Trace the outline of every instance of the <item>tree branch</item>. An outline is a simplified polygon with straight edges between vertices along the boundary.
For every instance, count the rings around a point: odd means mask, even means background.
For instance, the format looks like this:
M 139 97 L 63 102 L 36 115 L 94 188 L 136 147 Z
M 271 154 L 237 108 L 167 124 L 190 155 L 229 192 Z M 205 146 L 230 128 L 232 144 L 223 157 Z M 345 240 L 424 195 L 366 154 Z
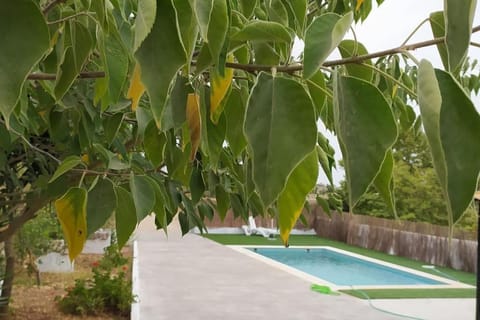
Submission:
M 327 61 L 322 65 L 325 67 L 357 63 L 361 63 L 367 60 L 395 54 L 403 53 L 405 51 L 410 51 L 439 44 L 445 41 L 445 37 L 440 37 L 434 39 L 401 46 L 364 55 L 334 60 Z M 273 66 L 261 65 L 254 65 L 248 64 L 248 65 L 232 63 L 227 63 L 226 66 L 232 68 L 244 70 L 249 72 L 254 71 L 270 71 Z M 279 72 L 291 72 L 300 71 L 303 69 L 303 65 L 299 64 L 284 66 L 277 66 L 276 69 Z M 480 26 L 472 27 L 472 34 L 480 31 Z
M 56 74 L 37 72 L 39 73 L 33 73 L 29 75 L 28 75 L 27 79 L 32 80 L 56 80 Z M 91 72 L 81 72 L 78 77 L 78 78 L 83 79 L 90 79 L 101 78 L 105 77 L 105 72 L 103 71 L 95 71 Z
M 45 15 L 47 15 L 49 12 L 51 10 L 57 5 L 61 3 L 66 2 L 66 0 L 54 0 L 50 2 L 43 8 L 42 13 Z
M 401 54 L 406 51 L 410 51 L 439 44 L 445 41 L 445 37 L 440 37 L 435 39 L 404 45 L 398 47 L 363 55 L 340 59 L 327 61 L 323 63 L 322 67 L 327 67 L 350 64 L 358 64 L 370 59 L 382 57 L 397 54 Z M 303 70 L 303 65 L 299 63 L 288 65 L 281 65 L 277 66 L 267 65 L 245 64 L 227 62 L 226 67 L 234 69 L 243 70 L 248 72 L 265 71 L 271 71 L 273 67 L 279 72 L 291 73 Z M 42 73 L 32 73 L 26 78 L 30 80 L 56 80 L 56 74 Z M 83 79 L 88 79 L 101 78 L 105 77 L 105 72 L 101 71 L 97 71 L 93 72 L 83 72 L 79 74 L 78 78 Z M 472 27 L 472 34 L 480 31 L 480 26 Z M 194 60 L 192 64 L 196 63 Z
M 22 214 L 19 215 L 13 218 L 8 225 L 4 228 L 0 229 L 0 242 L 3 242 L 10 237 L 16 233 L 26 222 L 34 218 L 37 212 L 47 204 L 52 199 L 47 199 L 47 197 L 42 198 L 41 196 L 32 201 L 30 205 L 24 208 Z

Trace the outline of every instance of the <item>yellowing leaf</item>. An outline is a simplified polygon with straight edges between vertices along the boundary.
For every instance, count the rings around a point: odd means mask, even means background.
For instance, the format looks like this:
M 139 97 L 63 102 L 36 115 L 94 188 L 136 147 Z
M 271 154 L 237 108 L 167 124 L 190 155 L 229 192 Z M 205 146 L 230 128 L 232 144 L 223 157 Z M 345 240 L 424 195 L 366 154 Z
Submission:
M 194 93 L 189 93 L 187 98 L 186 109 L 186 114 L 187 124 L 189 129 L 191 145 L 191 150 L 190 159 L 192 162 L 194 158 L 199 146 L 201 138 L 201 118 L 199 104 L 199 96 Z
M 288 179 L 286 186 L 278 198 L 278 205 L 279 217 L 278 221 L 280 232 L 280 236 L 284 245 L 288 246 L 288 239 L 290 234 L 302 212 L 307 195 L 315 186 L 317 180 L 319 168 L 317 152 L 314 150 L 304 159 L 299 164 L 292 172 Z
M 81 157 L 82 162 L 88 165 L 90 162 L 89 155 L 85 153 L 85 155 L 84 153 Z
M 365 1 L 363 0 L 357 0 L 357 2 L 356 6 L 355 11 L 358 11 L 363 3 Z
M 135 111 L 138 105 L 139 101 L 141 97 L 145 91 L 145 88 L 141 80 L 141 71 L 140 64 L 136 63 L 132 76 L 129 89 L 127 94 L 127 98 L 132 100 L 132 111 Z
M 72 261 L 82 252 L 84 244 L 86 240 L 87 232 L 86 212 L 87 196 L 87 191 L 84 189 L 76 187 L 72 187 L 59 199 L 55 201 L 55 208 L 67 243 L 70 261 Z
M 225 68 L 224 74 L 223 76 L 219 73 L 217 68 L 213 67 L 211 74 L 211 84 L 210 107 L 210 117 L 213 123 L 217 124 L 220 116 L 223 111 L 223 106 L 222 102 L 226 96 L 230 87 L 233 77 L 233 69 L 229 68 Z M 230 54 L 226 61 L 232 62 L 234 57 Z

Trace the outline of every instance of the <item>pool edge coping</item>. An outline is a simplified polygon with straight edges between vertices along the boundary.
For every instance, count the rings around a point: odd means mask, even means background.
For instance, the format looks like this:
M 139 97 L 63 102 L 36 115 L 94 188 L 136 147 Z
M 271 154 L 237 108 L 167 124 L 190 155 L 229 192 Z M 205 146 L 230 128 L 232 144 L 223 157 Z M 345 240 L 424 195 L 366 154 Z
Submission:
M 280 248 L 282 247 L 271 245 L 226 245 L 227 247 L 274 267 L 282 270 L 312 283 L 329 286 L 333 290 L 337 291 L 341 290 L 370 289 L 454 289 L 467 289 L 475 288 L 474 286 L 450 279 L 417 270 L 381 260 L 329 246 L 291 246 L 288 248 L 311 249 L 318 249 L 323 248 L 374 263 L 433 280 L 445 283 L 445 285 L 360 285 L 348 286 L 338 285 L 321 278 L 311 275 L 307 273 L 251 251 L 247 248 Z

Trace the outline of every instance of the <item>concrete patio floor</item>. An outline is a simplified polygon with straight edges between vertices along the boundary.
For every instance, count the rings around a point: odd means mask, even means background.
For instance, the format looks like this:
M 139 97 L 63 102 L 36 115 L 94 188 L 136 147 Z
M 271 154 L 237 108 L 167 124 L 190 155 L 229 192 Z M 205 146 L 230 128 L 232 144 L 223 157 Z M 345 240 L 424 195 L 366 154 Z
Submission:
M 326 320 L 357 319 L 401 319 L 372 308 L 367 301 L 351 297 L 347 295 L 332 296 L 316 293 L 310 290 L 311 283 L 242 254 L 212 241 L 193 234 L 188 234 L 182 238 L 177 223 L 172 223 L 168 230 L 168 239 L 162 231 L 155 231 L 152 220 L 146 219 L 138 228 L 136 236 L 136 252 L 134 276 L 136 280 L 134 284 L 138 302 L 132 306 L 132 320 L 177 319 L 318 319 Z M 474 299 L 417 299 L 413 300 L 372 300 L 376 307 L 422 319 L 460 319 L 465 320 L 474 319 Z

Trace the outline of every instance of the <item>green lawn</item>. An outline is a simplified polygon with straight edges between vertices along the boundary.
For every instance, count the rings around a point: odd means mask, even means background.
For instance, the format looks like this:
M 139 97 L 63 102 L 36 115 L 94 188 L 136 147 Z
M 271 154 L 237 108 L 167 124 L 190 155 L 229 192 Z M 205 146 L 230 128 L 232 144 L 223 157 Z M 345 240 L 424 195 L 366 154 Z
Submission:
M 457 281 L 472 285 L 476 285 L 476 274 L 458 271 L 449 268 L 437 267 L 434 269 L 426 269 L 421 267 L 426 263 L 401 257 L 391 255 L 371 250 L 353 246 L 347 244 L 310 235 L 294 235 L 290 237 L 290 245 L 319 246 L 330 246 L 399 265 L 439 276 L 448 277 Z M 360 293 L 365 292 L 371 298 L 437 298 L 441 297 L 448 298 L 475 298 L 475 289 L 379 289 L 377 290 L 363 290 L 360 292 L 354 290 L 347 290 L 343 292 L 359 297 L 366 298 Z M 271 239 L 255 236 L 236 235 L 224 234 L 220 235 L 214 234 L 205 235 L 205 237 L 225 245 L 275 245 L 282 246 L 282 242 L 279 238 Z
M 342 292 L 356 297 L 362 299 L 383 299 L 403 299 L 407 298 L 411 299 L 418 298 L 476 298 L 476 288 L 469 289 L 453 288 L 451 289 L 379 289 L 345 290 L 339 290 Z

